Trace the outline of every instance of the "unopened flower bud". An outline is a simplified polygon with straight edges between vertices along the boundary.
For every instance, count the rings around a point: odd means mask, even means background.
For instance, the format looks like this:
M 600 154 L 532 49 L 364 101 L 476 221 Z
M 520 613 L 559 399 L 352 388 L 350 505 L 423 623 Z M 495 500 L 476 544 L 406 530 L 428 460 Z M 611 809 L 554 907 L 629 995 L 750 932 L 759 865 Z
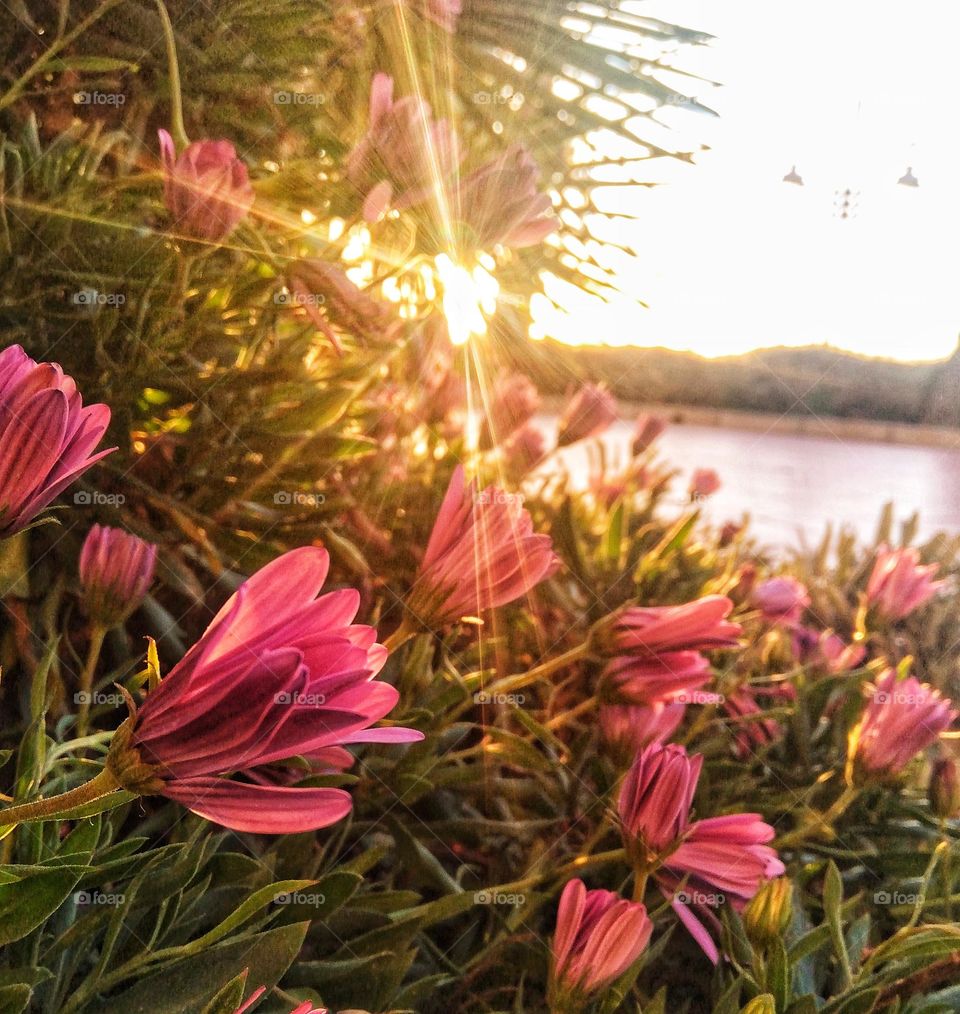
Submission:
M 776 1014 L 776 1006 L 774 998 L 771 994 L 761 994 L 748 1002 L 742 1009 L 740 1014 Z
M 749 938 L 754 945 L 761 947 L 780 937 L 790 923 L 792 912 L 792 884 L 785 876 L 764 882 L 752 899 L 748 902 L 743 911 L 743 920 Z
M 928 797 L 931 808 L 939 818 L 953 818 L 960 815 L 960 781 L 957 764 L 953 757 L 944 755 L 934 763 L 928 789 Z

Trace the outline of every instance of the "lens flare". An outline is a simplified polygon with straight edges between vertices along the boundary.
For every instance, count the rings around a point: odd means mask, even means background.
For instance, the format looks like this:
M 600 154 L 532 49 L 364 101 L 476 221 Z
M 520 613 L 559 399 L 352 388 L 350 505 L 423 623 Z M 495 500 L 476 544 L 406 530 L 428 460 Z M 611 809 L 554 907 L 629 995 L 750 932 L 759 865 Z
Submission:
M 455 345 L 465 345 L 472 336 L 483 337 L 487 332 L 487 321 L 496 311 L 499 284 L 493 275 L 483 263 L 477 263 L 471 270 L 455 262 L 446 254 L 439 254 L 434 261 L 436 272 L 442 291 L 442 309 L 447 322 L 451 342 Z

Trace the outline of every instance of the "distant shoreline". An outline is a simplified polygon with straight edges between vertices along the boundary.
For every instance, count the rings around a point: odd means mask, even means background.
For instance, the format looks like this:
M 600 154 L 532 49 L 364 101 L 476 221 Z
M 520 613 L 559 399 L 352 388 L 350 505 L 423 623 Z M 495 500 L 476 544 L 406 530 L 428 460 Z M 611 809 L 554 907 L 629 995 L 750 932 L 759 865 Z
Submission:
M 689 405 L 645 404 L 618 399 L 622 417 L 629 419 L 645 411 L 658 415 L 674 424 L 697 425 L 754 432 L 769 432 L 830 438 L 840 438 L 898 445 L 937 447 L 960 450 L 960 430 L 946 427 L 875 420 L 832 417 L 781 415 Z M 551 411 L 561 412 L 565 399 L 548 395 L 544 400 L 544 407 Z

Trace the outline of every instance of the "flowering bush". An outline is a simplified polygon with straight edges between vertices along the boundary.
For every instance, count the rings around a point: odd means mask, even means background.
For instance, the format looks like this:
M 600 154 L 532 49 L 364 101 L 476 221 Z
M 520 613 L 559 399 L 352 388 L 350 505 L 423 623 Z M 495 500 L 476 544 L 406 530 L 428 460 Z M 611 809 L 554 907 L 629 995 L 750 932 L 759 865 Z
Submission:
M 656 447 L 665 422 L 643 414 L 616 459 L 604 439 L 621 414 L 609 389 L 586 381 L 571 387 L 553 437 L 522 361 L 536 350 L 520 338 L 527 302 L 570 268 L 580 229 L 569 184 L 590 179 L 556 154 L 607 121 L 549 89 L 529 103 L 519 85 L 581 62 L 625 91 L 641 82 L 661 102 L 677 93 L 567 25 L 567 5 L 430 2 L 168 6 L 105 1 L 6 7 L 0 221 L 0 590 L 3 594 L 0 849 L 0 1010 L 94 1014 L 311 1014 L 322 1011 L 774 1012 L 778 1014 L 947 1011 L 958 1007 L 956 698 L 958 540 L 941 535 L 921 547 L 883 517 L 874 547 L 841 533 L 811 553 L 770 553 L 737 518 L 716 529 L 702 508 L 724 477 L 702 467 L 684 490 Z M 597 3 L 576 16 L 648 42 L 698 42 L 697 35 Z M 479 87 L 424 88 L 451 51 Z M 592 460 L 588 489 L 569 474 L 569 445 Z M 542 33 L 547 72 L 513 52 Z

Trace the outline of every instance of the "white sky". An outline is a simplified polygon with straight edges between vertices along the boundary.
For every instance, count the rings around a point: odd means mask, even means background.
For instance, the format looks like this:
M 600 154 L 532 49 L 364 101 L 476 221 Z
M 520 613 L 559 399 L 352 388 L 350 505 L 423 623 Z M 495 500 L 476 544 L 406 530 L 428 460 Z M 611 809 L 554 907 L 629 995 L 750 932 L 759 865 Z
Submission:
M 653 190 L 635 188 L 617 197 L 620 209 L 629 204 L 640 217 L 622 232 L 643 254 L 623 272 L 622 287 L 651 305 L 646 312 L 621 299 L 599 309 L 594 301 L 569 304 L 570 317 L 540 320 L 548 332 L 563 340 L 664 346 L 718 356 L 766 346 L 827 343 L 866 354 L 913 360 L 949 356 L 960 332 L 960 286 L 957 281 L 960 205 L 960 63 L 956 53 L 960 31 L 960 4 L 917 0 L 907 4 L 877 0 L 648 0 L 634 9 L 715 34 L 712 46 L 682 53 L 677 62 L 723 84 L 719 89 L 693 85 L 700 99 L 722 115 L 717 119 L 672 107 L 661 114 L 679 132 L 711 145 L 693 167 L 648 163 L 667 184 Z M 834 209 L 834 191 L 848 187 L 860 192 L 855 216 L 841 221 Z M 921 183 L 918 190 L 896 185 L 909 163 Z M 806 185 L 801 188 L 780 181 L 794 162 Z

